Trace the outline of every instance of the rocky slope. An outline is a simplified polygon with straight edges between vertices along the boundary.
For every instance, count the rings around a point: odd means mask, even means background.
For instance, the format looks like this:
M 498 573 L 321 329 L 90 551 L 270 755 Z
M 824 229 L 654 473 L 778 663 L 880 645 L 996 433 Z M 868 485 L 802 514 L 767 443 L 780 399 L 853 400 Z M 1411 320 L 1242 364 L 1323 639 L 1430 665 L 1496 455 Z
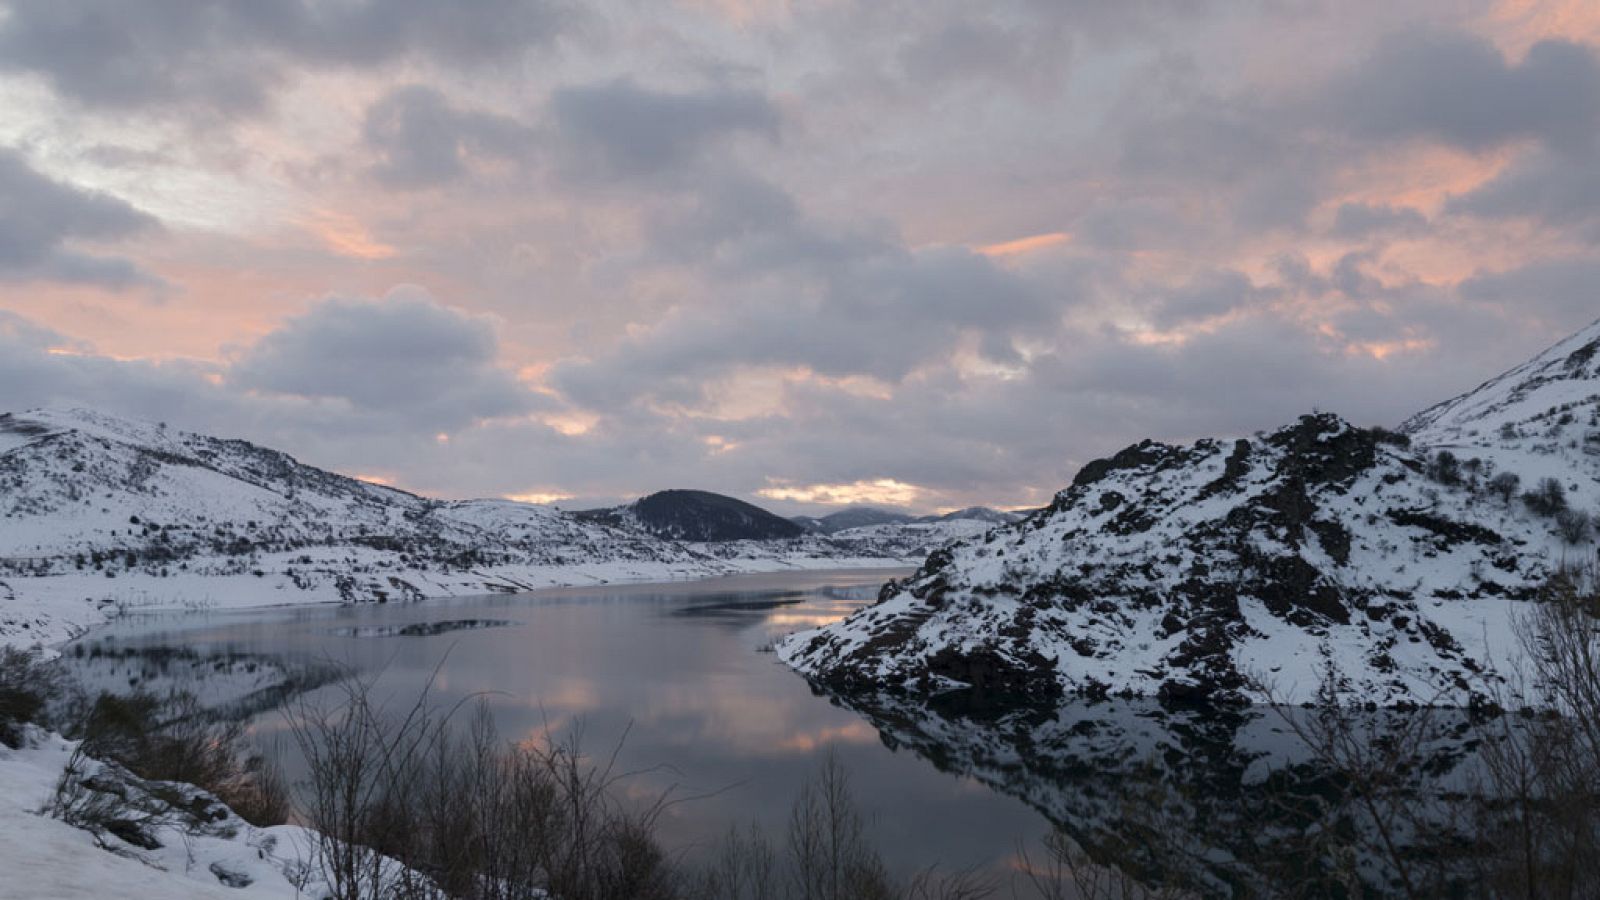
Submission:
M 1600 494 L 1589 432 L 1600 387 L 1600 322 L 1518 369 L 1410 421 L 1407 435 L 1357 428 L 1333 415 L 1315 415 L 1256 438 L 1173 446 L 1147 441 L 1085 466 L 1046 510 L 1018 523 L 936 552 L 912 578 L 886 585 L 878 603 L 835 625 L 789 637 L 778 649 L 781 657 L 810 677 L 837 689 L 884 689 L 923 697 L 957 692 L 984 700 L 1053 699 L 1065 695 L 1147 695 L 1169 700 L 1262 700 L 1262 681 L 1279 697 L 1308 699 L 1331 664 L 1343 675 L 1336 692 L 1345 700 L 1386 704 L 1468 702 L 1482 693 L 1492 662 L 1512 655 L 1511 619 L 1559 565 L 1593 558 L 1593 530 L 1575 525 Z M 1525 488 L 1553 478 L 1561 485 L 1561 505 L 1490 488 L 1516 469 Z

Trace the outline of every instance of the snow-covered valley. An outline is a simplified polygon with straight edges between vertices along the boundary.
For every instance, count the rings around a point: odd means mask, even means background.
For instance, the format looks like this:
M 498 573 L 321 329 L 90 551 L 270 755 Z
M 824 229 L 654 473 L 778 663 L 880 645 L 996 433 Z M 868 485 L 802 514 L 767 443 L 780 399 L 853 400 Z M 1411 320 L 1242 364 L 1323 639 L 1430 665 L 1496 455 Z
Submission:
M 781 538 L 688 542 L 661 537 L 626 516 L 609 523 L 546 506 L 505 500 L 437 501 L 304 465 L 279 451 L 82 410 L 45 410 L 0 416 L 0 642 L 56 645 L 114 614 L 141 609 L 213 609 L 311 602 L 378 602 L 523 591 L 546 587 L 629 581 L 675 581 L 739 573 L 917 564 L 937 545 L 990 527 L 972 519 L 878 526 Z

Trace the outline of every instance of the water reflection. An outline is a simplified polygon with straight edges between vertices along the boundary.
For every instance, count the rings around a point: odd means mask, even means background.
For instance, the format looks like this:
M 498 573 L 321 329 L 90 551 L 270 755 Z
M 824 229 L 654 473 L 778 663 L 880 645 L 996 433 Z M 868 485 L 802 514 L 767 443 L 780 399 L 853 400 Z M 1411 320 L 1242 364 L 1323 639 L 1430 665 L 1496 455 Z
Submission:
M 871 818 L 870 832 L 888 862 L 903 874 L 930 866 L 991 871 L 1009 889 L 1018 849 L 1055 827 L 1066 832 L 1096 860 L 1153 885 L 1176 883 L 1206 896 L 1279 895 L 1279 884 L 1325 879 L 1309 896 L 1341 895 L 1327 880 L 1332 855 L 1354 859 L 1367 894 L 1386 893 L 1394 877 L 1362 847 L 1364 823 L 1327 812 L 1341 786 L 1275 713 L 1260 711 L 1201 713 L 1126 702 L 1007 711 L 924 705 L 877 695 L 822 696 L 760 648 L 795 628 L 833 620 L 869 601 L 888 572 L 777 575 L 668 586 L 608 586 L 399 606 L 293 608 L 151 616 L 121 621 L 78 644 L 68 657 L 95 686 L 118 690 L 187 681 L 221 702 L 262 695 L 280 681 L 343 665 L 377 678 L 381 690 L 403 707 L 428 681 L 440 706 L 488 695 L 500 735 L 534 739 L 581 725 L 590 754 L 605 755 L 624 738 L 617 769 L 640 772 L 627 788 L 649 799 L 666 790 L 702 799 L 668 808 L 661 835 L 668 848 L 692 859 L 715 845 L 731 825 L 757 824 L 781 840 L 791 801 L 826 753 L 838 754 Z M 1468 783 L 1470 728 L 1445 716 L 1423 760 L 1407 773 L 1417 809 L 1448 819 L 1446 799 Z M 1421 853 L 1452 854 L 1450 831 L 1415 828 L 1403 837 Z M 1380 741 L 1406 719 L 1374 716 L 1364 740 Z M 269 712 L 253 721 L 264 740 L 283 735 L 283 721 Z M 310 680 L 308 700 L 333 699 L 336 689 Z
M 1355 747 L 1414 746 L 1398 764 L 1392 787 L 1372 810 L 1353 800 L 1346 777 L 1317 758 L 1302 731 L 1317 729 L 1308 710 L 1205 710 L 1165 708 L 1153 701 L 1075 702 L 1060 708 L 1020 710 L 940 708 L 888 695 L 856 694 L 829 698 L 872 723 L 888 746 L 910 749 L 940 770 L 971 778 L 1032 805 L 1099 865 L 1116 868 L 1150 888 L 1176 888 L 1206 896 L 1397 896 L 1403 893 L 1397 869 L 1388 863 L 1381 841 L 1393 840 L 1403 855 L 1444 872 L 1445 896 L 1464 889 L 1470 845 L 1458 812 L 1475 785 L 1479 759 L 1471 753 L 1479 734 L 1466 713 L 1454 711 L 1352 713 Z M 1374 816 L 1384 816 L 1391 834 L 1377 835 Z
M 83 641 L 86 673 L 94 647 L 153 651 L 180 646 L 201 659 L 231 654 L 269 663 L 284 671 L 333 663 L 378 676 L 379 690 L 400 707 L 437 672 L 433 692 L 442 708 L 479 693 L 488 694 L 499 733 L 509 738 L 536 738 L 582 724 L 585 748 L 605 756 L 626 733 L 617 769 L 643 772 L 628 785 L 642 798 L 666 789 L 702 799 L 670 807 L 661 834 L 669 848 L 693 857 L 716 844 L 730 826 L 756 823 L 781 840 L 792 800 L 826 753 L 835 752 L 850 772 L 875 840 L 892 866 L 903 873 L 925 868 L 1007 867 L 1018 842 L 1035 840 L 1049 827 L 1039 814 L 1015 798 L 930 767 L 914 753 L 889 748 L 865 719 L 815 696 L 804 681 L 759 648 L 804 624 L 836 620 L 874 596 L 881 581 L 905 573 L 876 571 L 763 576 L 668 586 L 607 586 L 398 606 L 300 608 L 142 617 L 117 623 Z M 268 713 L 253 722 L 264 741 L 284 734 L 282 721 Z M 428 624 L 471 621 L 496 621 L 497 627 L 441 631 Z M 99 684 L 116 688 L 123 673 L 98 672 Z M 334 687 L 310 692 L 311 702 L 335 697 Z

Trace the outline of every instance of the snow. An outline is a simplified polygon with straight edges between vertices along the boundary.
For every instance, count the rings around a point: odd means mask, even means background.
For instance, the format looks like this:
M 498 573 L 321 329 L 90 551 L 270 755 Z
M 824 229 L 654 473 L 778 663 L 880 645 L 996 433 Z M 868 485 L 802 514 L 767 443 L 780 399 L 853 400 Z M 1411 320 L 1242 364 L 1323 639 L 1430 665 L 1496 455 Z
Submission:
M 589 521 L 548 506 L 497 499 L 437 501 L 317 469 L 266 448 L 78 409 L 0 415 L 0 643 L 55 645 L 119 613 L 140 609 L 211 609 L 306 603 L 411 600 L 616 582 L 670 581 L 785 570 L 904 566 L 921 562 L 930 548 L 989 527 L 969 520 L 873 529 L 850 535 L 811 535 L 787 540 L 693 543 L 661 539 L 639 528 Z
M 184 834 L 169 826 L 154 832 L 164 846 L 152 851 L 132 847 L 107 834 L 100 838 L 118 853 L 101 847 L 93 834 L 41 813 L 50 800 L 76 745 L 57 736 L 34 730 L 29 745 L 16 751 L 0 745 L 0 898 L 45 898 L 99 900 L 110 895 L 129 900 L 168 900 L 173 897 L 218 898 L 301 898 L 309 895 L 284 876 L 285 867 L 292 869 L 313 845 L 311 833 L 293 825 L 258 829 L 232 816 L 206 834 Z M 224 887 L 213 869 L 248 878 L 251 883 L 242 887 Z
M 1595 558 L 1594 537 L 1571 544 L 1517 498 L 1505 503 L 1482 488 L 1497 472 L 1517 472 L 1525 491 L 1546 477 L 1565 485 L 1572 509 L 1600 512 L 1600 325 L 1599 321 L 1516 369 L 1406 422 L 1410 445 L 1321 414 L 1255 439 L 1174 447 L 1146 442 L 1090 466 L 1045 512 L 946 547 L 878 604 L 830 626 L 793 635 L 777 646 L 780 658 L 814 679 L 847 689 L 877 687 L 924 695 L 996 682 L 1006 691 L 1220 697 L 1236 700 L 1265 700 L 1249 683 L 1258 677 L 1270 682 L 1278 699 L 1307 700 L 1331 663 L 1350 679 L 1345 699 L 1383 704 L 1467 702 L 1494 686 L 1493 665 L 1516 665 L 1515 624 L 1553 572 Z M 1462 466 L 1460 481 L 1432 478 L 1429 467 L 1440 450 L 1451 450 Z

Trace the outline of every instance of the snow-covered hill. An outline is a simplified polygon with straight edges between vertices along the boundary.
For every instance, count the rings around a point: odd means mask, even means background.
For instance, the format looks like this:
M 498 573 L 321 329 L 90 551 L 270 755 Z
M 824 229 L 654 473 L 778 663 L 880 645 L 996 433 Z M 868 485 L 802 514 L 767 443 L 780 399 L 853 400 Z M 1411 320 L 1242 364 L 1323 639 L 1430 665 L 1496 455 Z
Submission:
M 0 642 L 57 642 L 121 609 L 148 606 L 201 608 L 315 601 L 375 601 L 469 594 L 620 580 L 671 580 L 749 571 L 916 563 L 925 555 L 930 535 L 921 532 L 700 543 L 658 537 L 641 523 L 597 521 L 545 506 L 502 500 L 440 501 L 327 472 L 271 449 L 82 410 L 44 410 L 0 416 Z M 789 530 L 800 530 L 784 520 L 769 517 Z
M 1231 701 L 1259 699 L 1255 678 L 1274 683 L 1277 695 L 1307 699 L 1330 662 L 1343 673 L 1346 699 L 1391 704 L 1465 701 L 1480 690 L 1490 664 L 1515 654 L 1509 621 L 1561 565 L 1593 559 L 1595 545 L 1584 512 L 1600 498 L 1600 458 L 1588 453 L 1600 386 L 1599 322 L 1518 369 L 1408 422 L 1408 435 L 1356 428 L 1334 415 L 1316 414 L 1270 434 L 1232 441 L 1206 440 L 1184 448 L 1147 441 L 1086 466 L 1045 511 L 934 553 L 913 577 L 885 586 L 879 603 L 829 627 L 792 636 L 778 647 L 781 657 L 810 677 L 839 689 L 885 688 L 923 697 L 952 692 L 1006 700 L 1125 694 Z M 1563 498 L 1550 499 L 1544 479 L 1554 479 Z M 1521 476 L 1517 492 L 1505 487 L 1505 473 Z
M 1585 513 L 1600 513 L 1600 324 L 1599 320 L 1527 362 L 1461 396 L 1435 406 L 1409 419 L 1402 427 L 1420 451 L 1447 451 L 1461 460 L 1481 459 L 1486 469 L 1518 475 L 1520 490 L 1534 489 L 1545 478 L 1557 478 L 1565 487 L 1569 508 Z

